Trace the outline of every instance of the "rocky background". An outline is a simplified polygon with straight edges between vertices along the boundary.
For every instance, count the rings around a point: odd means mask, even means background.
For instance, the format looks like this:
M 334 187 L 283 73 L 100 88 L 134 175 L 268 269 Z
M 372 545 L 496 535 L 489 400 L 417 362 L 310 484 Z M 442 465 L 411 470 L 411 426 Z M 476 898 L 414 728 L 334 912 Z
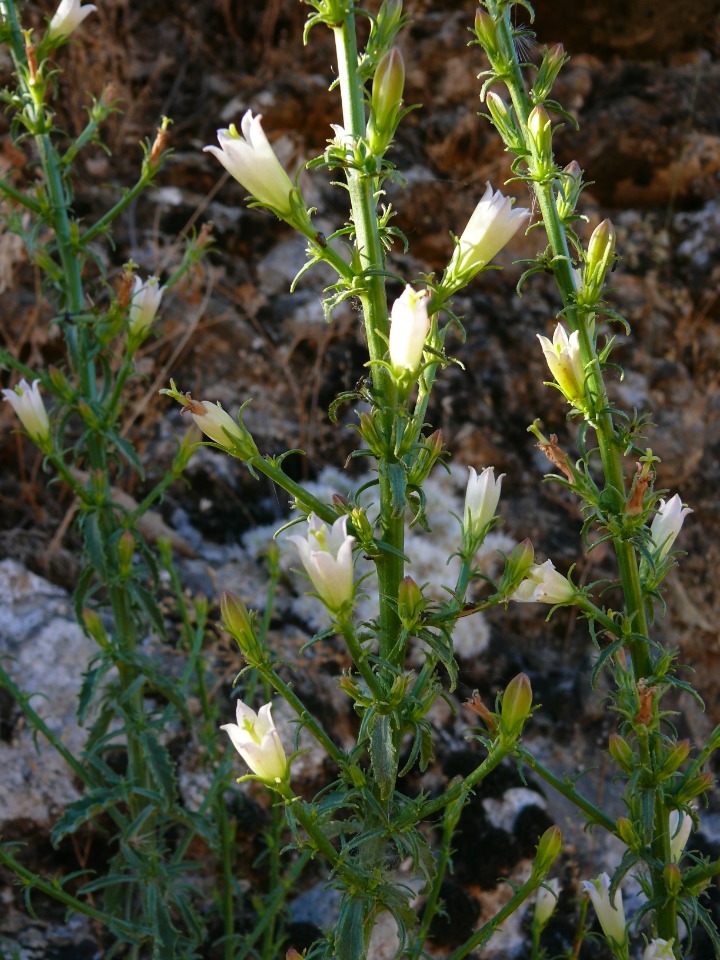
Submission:
M 253 396 L 246 421 L 263 453 L 301 447 L 307 454 L 288 461 L 295 475 L 341 493 L 345 479 L 322 468 L 341 468 L 355 441 L 351 412 L 336 426 L 325 415 L 337 391 L 351 389 L 364 372 L 361 325 L 353 304 L 345 304 L 327 326 L 319 303 L 324 276 L 311 273 L 291 296 L 287 288 L 303 262 L 303 245 L 283 225 L 243 204 L 243 192 L 201 148 L 249 107 L 264 115 L 264 125 L 287 169 L 293 172 L 321 151 L 339 114 L 330 35 L 317 28 L 302 47 L 305 7 L 293 0 L 234 4 L 227 0 L 159 0 L 149 5 L 107 0 L 61 53 L 59 121 L 77 133 L 84 122 L 83 106 L 110 81 L 123 109 L 107 126 L 112 156 L 93 148 L 79 159 L 76 210 L 92 217 L 136 177 L 141 159 L 138 141 L 153 134 L 161 115 L 171 116 L 173 156 L 151 189 L 118 225 L 115 249 L 97 248 L 112 276 L 130 256 L 145 273 L 167 274 L 178 259 L 177 234 L 212 220 L 216 246 L 189 286 L 164 303 L 157 337 L 146 346 L 128 399 L 126 425 L 137 440 L 152 481 L 159 478 L 184 430 L 177 411 L 156 393 L 171 375 L 195 396 L 218 401 L 231 411 Z M 578 119 L 579 131 L 567 123 L 555 139 L 559 162 L 579 161 L 592 185 L 582 196 L 588 231 L 607 215 L 616 223 L 621 261 L 613 276 L 614 304 L 632 324 L 631 338 L 619 331 L 616 358 L 626 371 L 611 389 L 621 407 L 654 412 L 647 442 L 660 458 L 659 482 L 694 508 L 678 544 L 688 555 L 668 581 L 668 613 L 657 634 L 689 664 L 708 709 L 702 714 L 685 696 L 677 699 L 679 733 L 698 740 L 720 722 L 718 659 L 720 419 L 720 200 L 720 32 L 717 0 L 692 3 L 538 0 L 536 28 L 540 44 L 562 42 L 572 57 L 556 85 L 557 99 Z M 525 428 L 537 417 L 572 451 L 574 435 L 556 391 L 542 385 L 547 375 L 535 334 L 550 332 L 558 303 L 549 277 L 534 277 L 517 297 L 518 259 L 535 255 L 538 231 L 500 256 L 504 270 L 483 275 L 456 302 L 468 335 L 448 348 L 463 363 L 442 374 L 428 419 L 442 428 L 457 468 L 437 497 L 460 497 L 466 464 L 505 472 L 502 507 L 507 543 L 531 536 L 538 554 L 587 582 L 613 573 L 613 559 L 602 549 L 584 555 L 577 506 L 557 487 L 540 483 L 548 467 Z M 405 278 L 441 269 L 488 179 L 496 188 L 511 174 L 501 143 L 480 112 L 478 74 L 485 67 L 479 47 L 467 47 L 475 4 L 436 0 L 407 0 L 414 22 L 401 40 L 407 71 L 406 102 L 421 104 L 399 131 L 394 157 L 408 184 L 387 190 L 411 248 L 393 253 L 390 267 Z M 0 649 L 28 690 L 51 692 L 57 729 L 70 732 L 78 677 L 89 657 L 87 643 L 72 622 L 69 598 L 79 566 L 71 496 L 44 474 L 36 451 L 13 434 L 13 416 L 5 404 L 0 407 Z M 438 749 L 431 787 L 477 765 L 477 752 L 462 737 L 471 721 L 459 704 L 477 688 L 488 702 L 521 669 L 530 674 L 538 703 L 529 740 L 552 768 L 573 774 L 590 767 L 583 788 L 621 812 L 599 753 L 616 721 L 587 681 L 593 653 L 583 624 L 562 611 L 546 624 L 543 611 L 532 605 L 497 611 L 463 638 L 457 712 L 437 709 Z M 577 880 L 612 866 L 618 854 L 597 835 L 587 836 L 559 799 L 510 768 L 489 780 L 462 817 L 462 838 L 445 895 L 450 919 L 435 930 L 438 955 L 462 939 L 502 893 L 496 877 L 521 871 L 541 829 L 560 822 L 568 842 L 560 872 L 565 889 L 549 955 L 566 948 L 572 936 Z M 235 588 L 249 603 L 261 602 L 266 577 L 257 528 L 277 529 L 287 514 L 286 498 L 213 451 L 200 452 L 156 519 L 175 531 L 187 588 L 215 598 L 219 589 Z M 39 759 L 12 699 L 0 690 L 0 830 L 7 839 L 26 839 L 39 869 L 56 867 L 46 830 L 75 789 L 66 771 L 45 753 Z M 0 339 L 37 370 L 62 360 L 62 350 L 34 269 L 11 233 L 0 235 Z M 0 899 L 0 931 L 28 957 L 78 958 L 93 955 L 82 928 L 27 919 L 6 876 Z M 304 664 L 301 691 L 349 737 L 353 716 L 333 679 L 345 664 L 339 649 L 331 644 Z M 291 656 L 315 628 L 300 583 L 288 573 L 273 626 L 273 641 Z M 300 183 L 326 234 L 342 225 L 347 215 L 344 194 L 321 175 L 302 173 Z M 696 847 L 720 855 L 720 800 L 712 798 Z M 316 889 L 301 891 L 292 914 L 297 924 L 323 924 Z M 505 958 L 524 954 L 521 918 L 487 954 Z M 0 169 L 26 168 L 33 156 L 5 138 L 0 145 Z M 322 762 L 311 754 L 304 762 L 308 790 L 324 783 Z M 217 674 L 217 696 L 225 697 L 238 664 L 230 659 Z M 40 23 L 47 5 L 28 3 L 26 21 Z M 195 787 L 189 760 L 180 774 L 188 798 Z M 144 492 L 136 477 L 118 481 L 132 497 Z M 700 937 L 692 956 L 710 958 L 710 946 Z M 224 648 L 220 637 L 210 638 L 209 658 Z M 588 941 L 582 956 L 605 955 Z M 0 69 L 9 83 L 9 60 L 2 54 Z M 442 571 L 440 553 L 423 560 Z M 527 205 L 524 185 L 509 187 Z

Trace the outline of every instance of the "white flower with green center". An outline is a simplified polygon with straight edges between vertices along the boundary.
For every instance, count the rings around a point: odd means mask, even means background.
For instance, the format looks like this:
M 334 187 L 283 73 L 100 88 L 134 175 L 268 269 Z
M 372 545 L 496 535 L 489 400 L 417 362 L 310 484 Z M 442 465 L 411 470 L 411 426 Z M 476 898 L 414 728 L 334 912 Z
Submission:
M 347 534 L 348 517 L 344 516 L 337 519 L 330 528 L 313 513 L 308 516 L 308 530 L 307 537 L 294 536 L 287 538 L 295 544 L 304 567 L 319 597 L 331 611 L 336 613 L 353 597 L 354 587 L 353 555 L 352 550 L 355 538 Z
M 276 785 L 287 780 L 288 766 L 286 755 L 271 714 L 271 703 L 265 704 L 257 713 L 238 699 L 236 707 L 236 724 L 225 724 L 220 727 L 228 733 L 235 748 L 256 776 L 270 785 Z
M 39 389 L 40 380 L 36 378 L 30 386 L 24 378 L 14 389 L 2 389 L 3 396 L 11 405 L 31 439 L 43 449 L 48 445 L 50 436 L 50 424 Z
M 574 598 L 577 591 L 570 581 L 556 570 L 551 560 L 547 560 L 542 564 L 536 564 L 531 567 L 526 578 L 509 598 L 518 602 L 540 602 L 550 604 L 566 603 Z
M 284 219 L 288 219 L 293 212 L 291 197 L 294 187 L 279 161 L 262 128 L 260 115 L 254 117 L 249 109 L 243 117 L 241 123 L 242 136 L 234 126 L 216 131 L 220 147 L 206 146 L 203 151 L 213 154 L 239 183 L 262 204 L 271 209 Z

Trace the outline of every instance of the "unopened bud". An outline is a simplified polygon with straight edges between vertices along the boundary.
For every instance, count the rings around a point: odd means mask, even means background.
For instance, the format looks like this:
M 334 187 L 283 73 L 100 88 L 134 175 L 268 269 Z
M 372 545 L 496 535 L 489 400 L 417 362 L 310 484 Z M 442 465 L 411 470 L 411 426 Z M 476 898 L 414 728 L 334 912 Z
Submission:
M 378 64 L 373 80 L 370 104 L 370 117 L 367 129 L 367 138 L 371 152 L 377 155 L 383 155 L 391 141 L 396 128 L 401 107 L 405 80 L 404 62 L 400 51 L 393 47 L 383 56 Z
M 429 475 L 437 461 L 442 456 L 444 444 L 442 431 L 438 429 L 423 441 L 422 445 L 417 452 L 408 476 L 408 485 L 420 487 Z
M 84 608 L 82 615 L 83 625 L 90 635 L 101 648 L 106 648 L 109 644 L 106 631 L 96 611 L 89 608 Z
M 568 223 L 573 216 L 582 188 L 582 170 L 577 161 L 573 160 L 563 170 L 559 177 L 559 187 L 556 200 L 556 204 L 559 216 L 564 223 Z
M 224 591 L 221 597 L 220 606 L 222 619 L 226 630 L 231 634 L 236 641 L 243 655 L 251 662 L 255 662 L 262 653 L 261 647 L 254 630 L 253 617 L 242 600 L 236 595 L 228 591 Z
M 374 534 L 372 525 L 369 520 L 365 511 L 360 507 L 354 507 L 349 516 L 358 542 L 365 550 L 370 549 L 373 539 Z
M 407 630 L 411 630 L 416 623 L 422 611 L 423 605 L 423 599 L 422 592 L 416 582 L 410 576 L 406 576 L 401 582 L 398 589 L 398 612 L 402 625 Z
M 497 39 L 497 28 L 492 16 L 480 7 L 476 13 L 474 24 L 474 31 L 478 41 L 485 51 L 491 61 L 497 57 L 499 51 Z
M 508 739 L 514 740 L 520 736 L 525 722 L 530 715 L 532 708 L 532 690 L 529 678 L 525 673 L 521 673 L 511 680 L 503 695 L 501 707 L 501 733 Z
M 378 424 L 376 418 L 372 413 L 363 412 L 359 414 L 359 431 L 370 451 L 377 459 L 382 458 L 385 450 L 385 444 L 378 428 Z
M 510 596 L 527 576 L 530 569 L 534 563 L 534 551 L 533 544 L 528 538 L 514 547 L 510 555 L 506 558 L 505 567 L 499 586 L 499 592 L 504 596 Z
M 677 864 L 673 863 L 667 865 L 663 871 L 663 877 L 669 896 L 675 898 L 680 891 L 682 884 L 682 874 Z
M 595 302 L 600 294 L 607 274 L 613 264 L 616 239 L 616 234 L 612 222 L 608 219 L 604 219 L 594 230 L 589 243 L 585 263 L 585 269 L 583 274 L 582 301 L 586 304 L 591 304 Z
M 552 127 L 549 115 L 541 105 L 536 105 L 528 116 L 527 125 L 531 140 L 536 166 L 544 169 L 552 164 Z
M 669 753 L 661 765 L 657 773 L 658 779 L 665 779 L 669 777 L 678 770 L 688 757 L 690 749 L 690 741 L 686 739 L 679 741 Z
M 675 798 L 679 804 L 687 804 L 693 799 L 702 795 L 710 790 L 714 786 L 715 780 L 711 773 L 705 773 L 692 777 L 685 782 L 677 792 Z
M 287 949 L 285 960 L 303 960 L 302 955 L 297 952 L 294 948 Z
M 507 147 L 518 153 L 523 147 L 522 135 L 518 127 L 513 113 L 508 105 L 504 102 L 500 96 L 493 91 L 489 91 L 484 98 L 494 125 Z
M 560 852 L 562 847 L 562 834 L 560 829 L 557 825 L 553 825 L 545 831 L 538 843 L 536 854 L 532 870 L 535 875 L 544 875 L 549 871 Z
M 125 530 L 119 539 L 118 544 L 118 561 L 119 571 L 122 578 L 126 578 L 130 575 L 135 547 L 135 538 L 130 530 Z
M 637 848 L 639 844 L 639 840 L 631 821 L 625 817 L 620 817 L 616 822 L 617 833 L 620 838 L 627 847 L 632 850 Z
M 612 734 L 609 739 L 609 751 L 612 758 L 624 771 L 629 773 L 634 769 L 635 763 L 635 757 L 631 748 L 625 739 L 617 734 Z
M 545 101 L 550 94 L 556 78 L 566 59 L 564 48 L 562 44 L 558 43 L 545 52 L 537 77 L 533 86 L 533 99 L 541 103 Z

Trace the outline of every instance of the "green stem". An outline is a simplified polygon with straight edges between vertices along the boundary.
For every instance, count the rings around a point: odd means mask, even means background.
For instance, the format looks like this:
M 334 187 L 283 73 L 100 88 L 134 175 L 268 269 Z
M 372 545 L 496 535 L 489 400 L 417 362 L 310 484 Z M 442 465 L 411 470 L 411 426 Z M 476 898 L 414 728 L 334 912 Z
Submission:
M 386 694 L 381 684 L 369 664 L 357 636 L 355 629 L 350 621 L 338 621 L 338 626 L 347 646 L 353 661 L 373 697 L 377 701 L 385 700 Z
M 266 664 L 258 664 L 256 668 L 262 679 L 270 684 L 286 701 L 295 711 L 303 727 L 306 727 L 322 746 L 333 761 L 340 766 L 348 761 L 347 755 L 341 748 L 337 747 L 318 721 L 313 717 L 289 685 L 282 680 L 272 668 Z
M 541 879 L 531 877 L 528 881 L 515 891 L 508 901 L 489 922 L 485 924 L 470 938 L 461 946 L 454 951 L 448 956 L 446 960 L 461 960 L 473 951 L 483 947 L 505 920 L 511 916 L 532 894 L 541 884 Z
M 392 438 L 397 414 L 397 393 L 392 376 L 378 362 L 385 356 L 389 329 L 388 309 L 383 275 L 385 263 L 377 216 L 377 178 L 361 170 L 348 168 L 346 173 L 356 240 L 356 251 L 363 283 L 358 292 L 362 304 L 373 382 L 373 395 L 383 413 L 383 428 L 386 438 Z M 404 502 L 400 508 L 393 493 L 391 472 L 397 461 L 393 454 L 389 463 L 381 462 L 379 466 L 380 492 L 380 538 L 393 547 L 395 552 L 382 551 L 377 559 L 378 585 L 380 605 L 379 624 L 381 659 L 393 648 L 400 626 L 396 605 L 399 585 L 404 575 Z M 354 15 L 349 13 L 341 24 L 333 28 L 338 65 L 338 74 L 343 110 L 343 123 L 346 133 L 356 141 L 365 136 L 366 122 L 362 86 L 357 70 L 358 54 Z
M 21 881 L 24 886 L 37 890 L 49 897 L 65 905 L 70 911 L 84 915 L 104 925 L 109 930 L 114 931 L 124 939 L 136 943 L 140 940 L 148 940 L 151 936 L 151 930 L 139 925 L 137 921 L 127 922 L 103 912 L 69 894 L 56 882 L 47 882 L 23 866 L 8 850 L 7 846 L 0 846 L 0 862 L 14 873 Z
M 575 284 L 566 233 L 557 210 L 552 183 L 539 177 L 533 183 L 554 260 L 554 271 L 563 301 L 564 314 L 572 330 L 578 330 L 582 361 L 588 374 L 588 383 L 595 411 L 592 424 L 596 432 L 606 483 L 619 512 L 625 503 L 625 481 L 623 463 L 601 369 L 586 317 L 577 309 L 574 298 Z M 522 74 L 514 48 L 509 5 L 496 22 L 500 46 L 509 66 L 503 77 L 525 136 L 527 148 L 531 148 L 527 133 L 527 119 L 533 106 L 526 92 Z M 633 546 L 615 537 L 614 542 L 628 614 L 632 620 L 635 633 L 646 636 L 648 628 L 641 587 L 636 553 Z M 647 645 L 641 637 L 628 642 L 636 678 L 647 676 L 651 673 L 651 662 Z M 497 0 L 491 0 L 489 7 L 494 16 L 498 15 Z M 531 157 L 528 161 L 530 176 L 538 173 Z
M 408 808 L 412 815 L 412 822 L 418 822 L 426 819 L 435 813 L 456 802 L 464 795 L 468 793 L 501 763 L 503 759 L 515 749 L 515 744 L 506 744 L 496 741 L 493 745 L 486 759 L 468 776 L 447 789 L 442 795 L 421 804 L 417 807 L 412 805 Z M 406 819 L 401 814 L 399 821 Z
M 125 192 L 120 200 L 87 230 L 81 236 L 79 240 L 79 246 L 83 247 L 96 237 L 108 229 L 113 222 L 145 189 L 150 183 L 156 171 L 154 170 L 143 173 L 134 186 Z
M 3 180 L 0 180 L 0 192 L 9 198 L 22 205 L 38 216 L 42 214 L 42 207 L 37 201 L 15 189 Z
M 550 771 L 525 748 L 520 747 L 517 751 L 518 758 L 555 789 L 569 800 L 587 816 L 590 822 L 602 826 L 611 833 L 616 834 L 616 824 L 614 820 L 606 815 L 598 808 L 583 796 L 571 785 L 556 776 Z

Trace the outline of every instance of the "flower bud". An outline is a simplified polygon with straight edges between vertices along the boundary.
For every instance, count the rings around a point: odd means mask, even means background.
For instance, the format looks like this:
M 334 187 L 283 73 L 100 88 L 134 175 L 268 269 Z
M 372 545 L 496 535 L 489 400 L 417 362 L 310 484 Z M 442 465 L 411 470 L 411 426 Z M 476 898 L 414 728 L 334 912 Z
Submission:
M 85 608 L 82 613 L 82 619 L 84 627 L 90 635 L 101 648 L 106 649 L 109 645 L 108 637 L 104 626 L 99 616 L 95 610 L 89 608 Z
M 692 777 L 684 782 L 673 798 L 680 804 L 687 804 L 693 799 L 702 795 L 710 790 L 714 785 L 715 781 L 713 775 L 709 773 L 705 773 Z
M 422 446 L 417 450 L 408 475 L 408 485 L 420 487 L 429 475 L 438 459 L 443 455 L 444 443 L 442 431 L 438 429 L 428 437 L 422 439 Z
M 44 451 L 48 451 L 51 447 L 50 436 L 50 424 L 39 389 L 40 380 L 36 378 L 30 386 L 24 378 L 14 389 L 2 389 L 3 398 L 10 403 L 30 438 Z
M 418 620 L 424 605 L 422 591 L 412 577 L 406 576 L 401 582 L 398 589 L 398 613 L 404 629 L 411 630 Z
M 690 749 L 690 741 L 686 739 L 678 742 L 665 758 L 657 771 L 657 776 L 659 780 L 665 780 L 678 770 L 688 757 Z
M 571 221 L 583 186 L 582 179 L 582 170 L 577 162 L 573 160 L 563 170 L 559 177 L 559 187 L 556 199 L 557 210 L 561 220 L 566 224 Z
M 615 230 L 612 223 L 609 219 L 604 219 L 594 230 L 589 243 L 585 261 L 581 294 L 581 299 L 584 304 L 594 304 L 599 296 L 607 274 L 614 262 L 614 256 L 616 237 Z
M 499 587 L 499 593 L 503 596 L 509 598 L 515 591 L 527 575 L 534 562 L 534 549 L 532 543 L 528 538 L 515 546 L 510 554 L 506 559 L 505 566 Z
M 389 357 L 393 375 L 397 381 L 414 381 L 420 365 L 430 324 L 427 309 L 429 295 L 427 291 L 416 292 L 408 284 L 400 298 L 395 300 L 391 311 L 389 341 Z
M 562 834 L 560 829 L 557 825 L 553 825 L 544 832 L 538 843 L 532 871 L 536 875 L 544 875 L 549 871 L 560 852 L 562 847 Z
M 364 509 L 360 507 L 354 507 L 349 514 L 350 521 L 356 533 L 358 542 L 363 549 L 368 550 L 372 549 L 373 545 L 374 532 L 371 524 Z
M 262 648 L 254 631 L 253 617 L 242 600 L 236 595 L 228 591 L 224 591 L 221 596 L 220 607 L 224 627 L 235 639 L 243 655 L 253 664 L 262 658 Z
M 359 423 L 359 431 L 370 451 L 376 459 L 381 459 L 386 451 L 386 445 L 382 436 L 378 428 L 378 419 L 373 412 L 364 411 L 358 415 Z
M 159 392 L 176 400 L 184 407 L 182 413 L 189 412 L 195 423 L 204 434 L 231 454 L 243 460 L 248 461 L 260 455 L 251 435 L 242 423 L 242 407 L 237 422 L 230 417 L 219 404 L 208 401 L 195 401 L 189 393 L 184 394 L 177 390 L 174 380 L 170 379 L 170 388 L 163 388 Z
M 530 715 L 532 708 L 532 690 L 529 678 L 526 674 L 522 673 L 512 679 L 506 688 L 502 698 L 500 721 L 501 734 L 510 740 L 515 740 L 520 736 L 525 722 Z
M 133 289 L 129 311 L 128 324 L 128 331 L 131 343 L 134 347 L 144 339 L 148 332 L 158 310 L 164 291 L 164 287 L 159 285 L 159 279 L 153 275 L 144 281 L 138 276 L 134 276 L 133 281 Z
M 513 113 L 506 103 L 493 91 L 489 91 L 484 98 L 493 123 L 506 146 L 512 151 L 518 153 L 523 149 L 523 143 L 521 131 L 518 127 Z
M 303 960 L 302 955 L 298 953 L 295 949 L 291 947 L 291 948 L 287 950 L 285 960 Z
M 119 574 L 124 579 L 129 577 L 132 567 L 132 563 L 135 547 L 135 538 L 130 530 L 125 530 L 119 539 L 118 544 L 117 551 Z
M 546 926 L 557 906 L 560 887 L 558 878 L 553 878 L 537 889 L 533 918 L 533 924 L 541 931 Z
M 53 45 L 57 45 L 68 37 L 82 22 L 89 14 L 98 8 L 92 4 L 81 5 L 79 0 L 62 0 L 50 22 L 46 39 Z
M 639 839 L 635 830 L 630 820 L 625 817 L 619 817 L 616 822 L 616 826 L 618 835 L 628 848 L 632 850 L 636 849 L 639 845 Z
M 676 898 L 679 893 L 682 886 L 682 875 L 680 870 L 676 863 L 666 865 L 663 871 L 663 877 L 668 894 L 672 898 Z
M 478 41 L 485 51 L 491 61 L 496 58 L 499 52 L 497 37 L 497 28 L 494 20 L 484 9 L 478 8 L 475 18 L 474 25 L 474 31 Z
M 617 734 L 612 734 L 609 739 L 609 751 L 612 758 L 625 772 L 629 773 L 633 771 L 636 763 L 635 756 L 631 748 L 625 739 Z
M 370 118 L 368 123 L 367 136 L 371 152 L 377 155 L 382 155 L 388 147 L 396 128 L 402 101 L 405 79 L 404 61 L 399 49 L 392 47 L 381 59 L 377 66 L 373 81 L 370 105 Z
M 533 87 L 533 99 L 537 102 L 542 103 L 549 97 L 556 78 L 567 58 L 562 43 L 557 43 L 551 48 L 546 50 Z
M 552 127 L 550 118 L 546 110 L 538 103 L 528 115 L 527 126 L 531 141 L 532 150 L 537 166 L 541 168 L 549 167 L 552 163 Z

